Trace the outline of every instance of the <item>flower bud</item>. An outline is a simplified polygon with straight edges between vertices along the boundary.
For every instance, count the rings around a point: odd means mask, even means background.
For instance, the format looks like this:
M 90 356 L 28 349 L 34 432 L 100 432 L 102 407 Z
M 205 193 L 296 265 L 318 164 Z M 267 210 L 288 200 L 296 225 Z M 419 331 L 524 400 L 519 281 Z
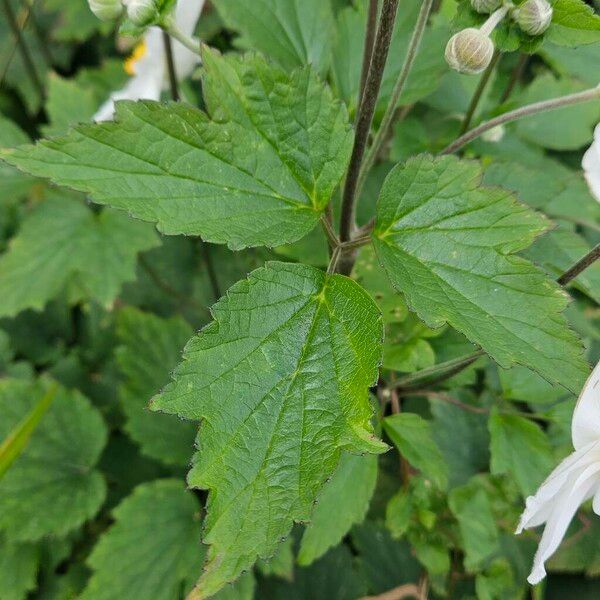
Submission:
M 470 4 L 475 11 L 481 14 L 490 14 L 499 8 L 502 4 L 502 0 L 470 0 Z
M 552 20 L 553 12 L 552 7 L 547 0 L 528 0 L 514 11 L 513 14 L 514 19 L 522 30 L 529 35 L 536 36 L 545 32 L 548 28 Z
M 104 21 L 110 21 L 118 19 L 123 10 L 123 6 L 121 0 L 88 0 L 89 7 L 96 17 Z
M 492 59 L 494 52 L 494 46 L 490 38 L 485 34 L 475 28 L 467 28 L 454 35 L 449 41 L 446 47 L 445 56 L 447 62 L 451 68 L 459 72 L 467 74 L 478 74 L 485 70 L 489 65 Z
M 127 15 L 130 21 L 136 26 L 143 27 L 151 24 L 158 18 L 159 13 L 157 0 L 123 0 L 127 8 Z

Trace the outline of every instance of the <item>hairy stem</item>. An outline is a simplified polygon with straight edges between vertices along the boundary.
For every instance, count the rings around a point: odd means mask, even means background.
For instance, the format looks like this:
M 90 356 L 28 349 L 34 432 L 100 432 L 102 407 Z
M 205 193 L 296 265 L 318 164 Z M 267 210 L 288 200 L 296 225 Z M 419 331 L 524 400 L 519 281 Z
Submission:
M 17 46 L 21 54 L 25 68 L 32 83 L 42 100 L 45 98 L 45 91 L 41 80 L 37 72 L 30 53 L 24 38 L 22 30 L 17 21 L 9 0 L 2 0 L 4 10 L 6 15 L 7 21 L 15 38 Z
M 365 36 L 365 44 L 363 54 L 363 60 L 362 64 L 360 88 L 358 100 L 358 108 L 361 105 L 364 94 L 365 87 L 371 63 L 377 26 L 378 0 L 369 0 L 367 20 Z
M 171 96 L 173 101 L 179 101 L 180 97 L 178 86 L 178 80 L 174 61 L 172 45 L 170 35 L 163 29 L 162 33 L 165 52 L 170 88 Z
M 357 114 L 355 140 L 342 198 L 342 205 L 340 225 L 340 238 L 342 242 L 348 241 L 351 237 L 354 228 L 355 218 L 355 197 L 358 178 L 368 139 L 377 100 L 379 93 L 392 36 L 399 0 L 384 0 L 369 71 L 367 76 L 363 98 Z M 349 272 L 348 265 L 344 265 L 344 270 Z
M 377 134 L 361 168 L 356 193 L 359 194 L 363 186 L 367 176 L 388 136 L 396 115 L 397 106 L 415 61 L 425 31 L 433 0 L 423 0 L 416 24 L 409 44 L 404 62 L 393 90 L 391 98 L 386 110 Z
M 586 269 L 592 265 L 598 260 L 600 259 L 600 244 L 598 244 L 587 254 L 557 279 L 557 283 L 563 286 L 568 284 Z
M 176 23 L 173 17 L 169 15 L 169 16 L 165 18 L 161 24 L 161 27 L 172 37 L 181 43 L 181 44 L 194 53 L 200 56 L 201 55 L 200 42 L 198 39 L 188 36 L 183 32 L 181 30 Z
M 569 106 L 600 99 L 600 85 L 584 91 L 530 104 L 508 112 L 491 119 L 472 129 L 458 138 L 443 150 L 440 154 L 448 154 L 453 153 L 491 129 L 509 122 L 515 121 L 525 117 L 550 111 Z
M 471 101 L 464 118 L 459 134 L 461 135 L 465 133 L 469 127 L 485 90 L 495 67 L 500 57 L 500 53 L 496 50 L 489 65 L 481 76 Z

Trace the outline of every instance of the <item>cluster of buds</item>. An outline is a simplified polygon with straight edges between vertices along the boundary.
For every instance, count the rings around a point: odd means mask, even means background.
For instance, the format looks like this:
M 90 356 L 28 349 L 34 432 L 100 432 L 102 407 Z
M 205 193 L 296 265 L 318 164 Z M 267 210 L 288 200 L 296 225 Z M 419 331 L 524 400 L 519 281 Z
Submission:
M 491 15 L 480 28 L 467 28 L 454 35 L 449 41 L 446 47 L 445 54 L 446 61 L 452 69 L 465 74 L 478 74 L 482 72 L 490 65 L 494 52 L 494 45 L 490 36 L 498 24 L 509 14 L 524 32 L 530 35 L 540 35 L 546 31 L 552 21 L 553 9 L 547 0 L 527 0 L 517 7 L 508 0 L 470 0 L 472 8 L 478 13 Z
M 91 10 L 99 19 L 109 21 L 116 20 L 126 11 L 128 19 L 136 26 L 143 27 L 148 25 L 156 21 L 160 14 L 160 8 L 158 0 L 87 0 Z

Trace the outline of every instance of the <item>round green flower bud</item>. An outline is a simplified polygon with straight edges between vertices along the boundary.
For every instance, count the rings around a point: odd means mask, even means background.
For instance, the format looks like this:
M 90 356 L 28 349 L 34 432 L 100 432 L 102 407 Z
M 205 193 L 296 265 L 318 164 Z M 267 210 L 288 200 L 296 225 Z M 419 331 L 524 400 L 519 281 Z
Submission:
M 467 28 L 454 35 L 449 41 L 446 47 L 445 56 L 447 62 L 451 68 L 459 72 L 467 74 L 478 74 L 485 70 L 491 62 L 494 52 L 494 45 L 489 37 L 475 28 Z
M 159 16 L 158 4 L 156 0 L 124 0 L 127 10 L 127 15 L 130 21 L 135 25 L 142 27 L 152 24 Z
M 545 32 L 551 24 L 553 13 L 552 7 L 547 0 L 528 0 L 513 12 L 513 17 L 521 29 L 526 33 L 533 36 L 539 35 Z
M 490 14 L 499 8 L 502 4 L 502 0 L 470 0 L 470 4 L 475 11 L 481 14 Z
M 104 21 L 111 21 L 119 18 L 123 11 L 123 6 L 121 0 L 88 0 L 89 9 L 94 13 L 95 16 Z

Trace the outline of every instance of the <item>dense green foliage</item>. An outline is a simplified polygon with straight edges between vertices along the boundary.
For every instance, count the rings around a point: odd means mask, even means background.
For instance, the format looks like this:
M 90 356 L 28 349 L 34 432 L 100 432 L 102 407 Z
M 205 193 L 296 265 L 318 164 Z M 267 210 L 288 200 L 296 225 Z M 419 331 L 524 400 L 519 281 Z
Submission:
M 83 0 L 44 0 L 34 4 L 6 0 L 23 32 L 20 46 L 0 5 L 0 438 L 22 440 L 0 474 L 0 600 L 94 600 L 265 599 L 355 600 L 405 586 L 420 597 L 468 599 L 599 597 L 600 523 L 587 504 L 581 508 L 562 547 L 550 561 L 548 582 L 531 591 L 526 581 L 539 534 L 513 535 L 525 500 L 571 450 L 570 421 L 578 392 L 600 354 L 600 264 L 596 263 L 564 287 L 555 280 L 600 241 L 600 207 L 581 175 L 581 158 L 600 119 L 600 100 L 532 116 L 489 131 L 451 156 L 443 155 L 470 113 L 474 124 L 530 103 L 580 91 L 600 83 L 600 16 L 582 0 L 555 0 L 553 20 L 545 34 L 532 38 L 507 17 L 492 34 L 500 55 L 477 105 L 470 105 L 481 78 L 450 71 L 443 50 L 453 32 L 485 22 L 466 0 L 435 1 L 418 53 L 399 98 L 397 118 L 357 196 L 356 217 L 360 232 L 346 247 L 337 244 L 343 191 L 354 146 L 368 0 L 216 0 L 206 5 L 194 33 L 205 43 L 196 69 L 182 75 L 175 102 L 164 84 L 161 100 L 118 101 L 113 122 L 93 122 L 99 106 L 126 82 L 135 40 L 121 35 L 144 30 L 97 20 Z M 421 0 L 401 0 L 371 130 L 380 128 L 419 18 Z

